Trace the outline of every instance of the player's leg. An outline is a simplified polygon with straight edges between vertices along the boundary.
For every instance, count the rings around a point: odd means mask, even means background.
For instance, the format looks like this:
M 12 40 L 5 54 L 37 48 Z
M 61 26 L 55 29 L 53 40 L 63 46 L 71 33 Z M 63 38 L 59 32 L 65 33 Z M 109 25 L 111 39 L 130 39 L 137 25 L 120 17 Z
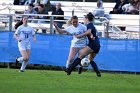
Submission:
M 23 61 L 23 57 L 20 57 L 16 58 L 16 63 L 21 62 Z
M 83 69 L 83 67 L 81 66 L 79 67 L 78 68 L 78 74 L 81 74 Z
M 81 74 L 83 69 L 83 67 L 80 62 L 78 69 L 78 74 Z M 83 49 L 85 47 L 80 48 Z M 79 51 L 78 56 L 80 52 L 81 51 Z
M 28 58 L 27 58 L 25 62 L 24 60 L 23 70 L 25 70 L 26 66 L 27 66 L 30 55 L 30 50 L 29 49 L 27 50 L 26 51 Z
M 92 50 L 87 46 L 84 48 L 83 48 L 79 54 L 79 55 L 70 66 L 67 70 L 67 75 L 70 75 L 72 70 L 79 64 L 80 64 L 81 60 L 82 59 L 87 55 L 91 53 Z
M 22 72 L 24 72 L 25 68 L 26 62 L 28 59 L 29 58 L 27 53 L 26 50 L 20 50 L 20 52 L 23 58 L 22 64 L 20 70 Z
M 98 77 L 101 77 L 100 70 L 99 72 L 97 64 L 93 61 L 94 57 L 95 59 L 96 53 L 93 52 L 89 54 L 89 57 L 90 63 L 92 67 L 96 73 Z
M 79 52 L 80 48 L 72 47 L 71 46 L 70 51 L 66 65 L 66 69 L 67 68 L 72 64 L 77 53 Z
M 18 42 L 18 46 L 21 56 L 22 54 L 22 52 L 26 50 L 26 46 L 25 42 L 21 41 L 23 42 Z M 23 60 L 23 56 L 16 58 L 16 64 L 19 62 L 25 61 Z
M 30 51 L 31 47 L 30 42 L 28 42 L 25 44 L 26 52 L 26 59 L 23 61 L 22 66 L 23 67 L 21 67 L 23 71 L 24 71 L 28 63 L 28 62 L 30 55 Z

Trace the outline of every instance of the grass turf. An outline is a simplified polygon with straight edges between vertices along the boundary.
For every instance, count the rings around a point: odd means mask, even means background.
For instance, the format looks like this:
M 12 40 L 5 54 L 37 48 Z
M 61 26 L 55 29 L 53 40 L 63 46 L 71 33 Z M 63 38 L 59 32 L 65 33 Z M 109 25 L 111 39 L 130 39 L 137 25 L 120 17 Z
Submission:
M 95 73 L 91 72 L 83 72 L 81 75 L 77 74 L 77 72 L 73 72 L 72 75 L 68 76 L 67 76 L 65 72 L 61 71 L 40 70 L 26 70 L 24 73 L 18 72 L 18 69 L 10 69 L 0 68 L 0 93 L 140 93 L 140 75 L 128 74 L 116 74 L 102 73 L 102 77 L 96 77 Z

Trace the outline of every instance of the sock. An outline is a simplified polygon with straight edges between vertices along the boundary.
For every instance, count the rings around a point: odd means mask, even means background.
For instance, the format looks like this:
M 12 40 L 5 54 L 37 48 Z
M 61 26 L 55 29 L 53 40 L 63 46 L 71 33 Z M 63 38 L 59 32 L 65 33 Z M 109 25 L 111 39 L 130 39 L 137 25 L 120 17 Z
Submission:
M 24 70 L 25 61 L 23 61 L 21 66 L 20 70 Z
M 27 66 L 28 62 L 23 61 L 22 64 L 21 68 L 19 69 L 21 70 L 25 70 L 26 66 Z
M 81 59 L 80 58 L 76 58 L 73 63 L 69 66 L 68 70 L 72 71 L 79 63 L 80 65 Z
M 97 64 L 93 61 L 90 62 L 90 63 L 92 67 L 96 73 L 97 74 L 99 74 L 100 73 L 98 69 Z
M 78 74 L 81 74 L 82 72 L 83 67 L 81 65 L 78 69 Z
M 68 60 L 66 63 L 66 68 L 68 68 L 70 64 L 70 62 Z
M 72 64 L 72 60 L 71 62 L 67 61 L 66 66 L 66 68 L 70 68 L 68 67 Z
M 23 60 L 23 57 L 19 57 L 17 60 L 20 62 L 24 61 Z
M 23 69 L 25 70 L 26 66 L 27 66 L 28 62 L 25 62 Z

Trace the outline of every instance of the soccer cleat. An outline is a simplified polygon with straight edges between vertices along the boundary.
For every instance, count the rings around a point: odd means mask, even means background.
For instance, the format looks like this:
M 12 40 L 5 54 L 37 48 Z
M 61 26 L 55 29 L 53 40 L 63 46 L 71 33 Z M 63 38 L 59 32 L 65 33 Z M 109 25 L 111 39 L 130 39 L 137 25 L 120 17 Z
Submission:
M 24 72 L 24 70 L 19 70 L 19 72 Z
M 93 61 L 90 62 L 90 63 L 95 72 L 96 72 L 97 76 L 97 77 L 101 77 L 101 75 L 96 63 Z
M 98 72 L 97 77 L 101 77 L 101 74 L 99 73 Z
M 66 72 L 68 76 L 69 74 L 70 76 L 71 72 L 69 69 L 65 69 L 65 73 Z
M 62 69 L 67 73 L 67 72 L 66 68 Z
M 16 66 L 17 68 L 17 64 L 20 62 L 17 60 L 18 58 L 17 56 L 16 61 Z
M 19 63 L 18 58 L 17 56 L 16 61 L 16 63 Z
M 78 74 L 81 74 L 82 72 L 82 68 L 84 67 L 79 67 L 78 70 Z

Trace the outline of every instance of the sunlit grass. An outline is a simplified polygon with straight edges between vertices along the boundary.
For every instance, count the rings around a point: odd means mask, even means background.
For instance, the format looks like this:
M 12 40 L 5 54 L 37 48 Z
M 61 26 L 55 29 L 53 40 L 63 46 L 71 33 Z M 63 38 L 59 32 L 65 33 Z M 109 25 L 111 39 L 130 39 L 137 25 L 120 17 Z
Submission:
M 95 75 L 95 73 L 91 72 L 83 72 L 81 75 L 77 74 L 77 72 L 74 72 L 69 76 L 68 77 L 64 71 L 60 71 L 40 70 L 27 70 L 24 73 L 18 72 L 18 69 L 6 69 L 0 68 L 0 93 L 139 93 L 140 91 L 140 75 L 128 74 L 116 74 L 102 73 L 102 77 L 100 78 Z

